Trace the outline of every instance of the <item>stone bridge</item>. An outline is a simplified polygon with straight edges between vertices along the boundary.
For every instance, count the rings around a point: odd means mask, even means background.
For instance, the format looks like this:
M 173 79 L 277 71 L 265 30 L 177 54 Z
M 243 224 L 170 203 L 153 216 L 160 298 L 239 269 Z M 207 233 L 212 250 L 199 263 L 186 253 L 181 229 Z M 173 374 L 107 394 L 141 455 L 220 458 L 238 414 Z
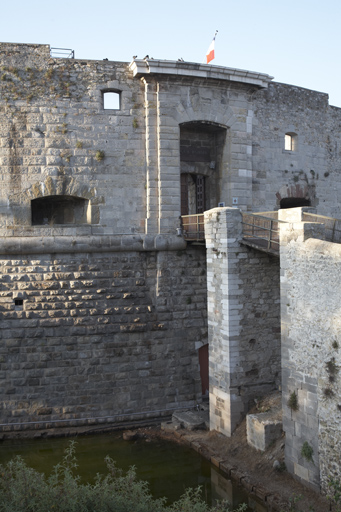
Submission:
M 207 256 L 208 321 L 210 388 L 210 427 L 230 436 L 257 398 L 276 389 L 282 389 L 283 427 L 286 437 L 286 464 L 289 471 L 315 489 L 326 488 L 329 475 L 338 473 L 340 454 L 340 432 L 341 406 L 338 401 L 341 389 L 338 373 L 341 361 L 339 350 L 341 330 L 340 310 L 341 296 L 341 264 L 340 221 L 315 215 L 311 208 L 298 208 L 279 210 L 278 214 L 254 216 L 252 224 L 250 217 L 233 208 L 217 208 L 205 213 L 205 228 Z M 302 446 L 306 442 L 313 448 L 313 461 L 306 460 L 302 454 Z M 289 406 L 292 395 L 297 398 L 298 409 Z

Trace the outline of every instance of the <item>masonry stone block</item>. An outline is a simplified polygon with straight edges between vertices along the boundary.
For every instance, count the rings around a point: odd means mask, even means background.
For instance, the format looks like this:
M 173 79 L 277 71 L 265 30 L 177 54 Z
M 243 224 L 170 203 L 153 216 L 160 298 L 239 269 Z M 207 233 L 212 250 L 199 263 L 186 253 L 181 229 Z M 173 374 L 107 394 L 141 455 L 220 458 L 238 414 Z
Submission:
M 274 420 L 270 418 L 268 413 L 261 413 L 259 414 L 248 414 L 246 417 L 247 439 L 248 444 L 260 451 L 265 451 L 271 443 L 280 438 L 282 433 L 282 422 L 278 420 Z

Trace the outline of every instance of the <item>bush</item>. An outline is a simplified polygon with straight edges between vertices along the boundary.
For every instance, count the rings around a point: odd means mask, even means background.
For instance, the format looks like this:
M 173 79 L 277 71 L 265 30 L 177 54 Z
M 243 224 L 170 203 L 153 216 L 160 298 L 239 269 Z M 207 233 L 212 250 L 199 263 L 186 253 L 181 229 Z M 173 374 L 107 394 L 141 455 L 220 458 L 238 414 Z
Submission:
M 202 500 L 200 488 L 190 489 L 176 502 L 170 506 L 166 506 L 166 498 L 154 499 L 149 492 L 147 482 L 137 480 L 134 467 L 130 468 L 128 472 L 124 475 L 111 458 L 106 458 L 108 474 L 104 476 L 98 474 L 94 484 L 80 484 L 80 476 L 76 474 L 77 462 L 75 455 L 75 442 L 72 440 L 61 463 L 56 465 L 49 477 L 27 466 L 21 457 L 16 457 L 5 465 L 0 465 L 0 512 L 133 512 L 230 512 L 228 503 L 222 502 L 211 508 Z M 234 512 L 242 512 L 246 510 L 246 505 L 242 505 Z

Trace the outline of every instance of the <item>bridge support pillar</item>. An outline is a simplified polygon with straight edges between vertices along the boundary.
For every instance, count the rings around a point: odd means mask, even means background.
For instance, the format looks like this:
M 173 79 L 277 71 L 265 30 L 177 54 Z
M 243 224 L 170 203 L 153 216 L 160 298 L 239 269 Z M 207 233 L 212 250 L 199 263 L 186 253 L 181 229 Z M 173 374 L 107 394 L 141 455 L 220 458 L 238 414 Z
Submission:
M 242 420 L 255 399 L 276 388 L 280 381 L 280 341 L 279 306 L 279 260 L 267 254 L 242 245 L 242 216 L 240 210 L 233 208 L 216 208 L 205 213 L 205 232 L 207 252 L 208 327 L 209 351 L 210 411 L 210 428 L 229 436 Z

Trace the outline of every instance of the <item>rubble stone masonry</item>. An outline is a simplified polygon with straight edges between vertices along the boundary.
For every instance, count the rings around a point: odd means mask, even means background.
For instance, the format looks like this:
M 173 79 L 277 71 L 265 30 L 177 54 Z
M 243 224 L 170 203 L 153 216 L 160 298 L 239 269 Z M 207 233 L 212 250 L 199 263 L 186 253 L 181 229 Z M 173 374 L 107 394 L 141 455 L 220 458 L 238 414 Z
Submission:
M 341 245 L 324 241 L 323 225 L 303 222 L 299 216 L 300 212 L 290 211 L 289 223 L 281 226 L 281 287 L 282 331 L 283 405 L 283 425 L 286 435 L 285 447 L 286 463 L 288 470 L 305 483 L 319 490 L 327 491 L 330 478 L 340 479 L 340 422 L 341 418 L 340 395 L 340 335 Z M 290 398 L 294 392 L 297 398 L 297 408 L 291 406 Z M 309 446 L 312 451 L 311 458 L 307 457 L 303 446 Z

